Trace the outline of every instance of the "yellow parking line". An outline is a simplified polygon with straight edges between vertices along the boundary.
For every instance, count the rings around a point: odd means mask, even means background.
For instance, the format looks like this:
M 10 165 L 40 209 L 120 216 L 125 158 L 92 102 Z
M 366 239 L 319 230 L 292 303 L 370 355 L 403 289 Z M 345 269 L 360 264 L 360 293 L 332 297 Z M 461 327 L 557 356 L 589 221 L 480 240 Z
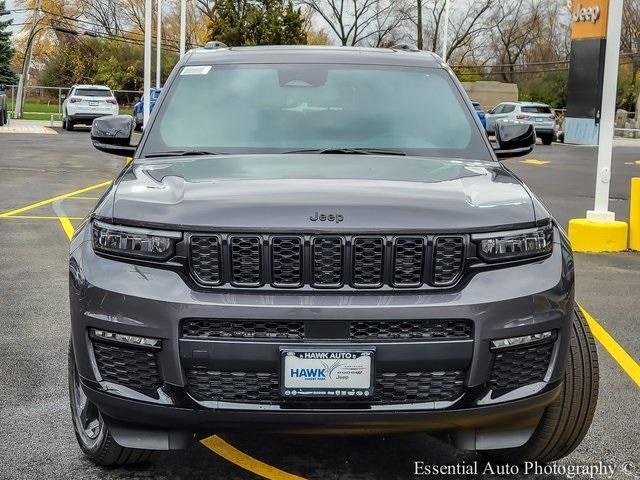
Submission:
M 38 202 L 13 210 L 6 212 L 0 214 L 0 218 L 5 217 L 12 216 L 19 213 L 52 203 L 56 201 L 70 197 L 93 190 L 110 185 L 112 182 L 110 179 L 109 181 L 103 182 L 96 184 L 71 192 L 55 196 L 45 200 Z
M 63 229 L 67 236 L 69 240 L 71 240 L 75 232 L 75 230 L 69 219 L 69 217 L 59 217 L 59 220 L 61 224 Z
M 272 480 L 304 480 L 304 478 L 299 476 L 288 473 L 258 460 L 242 452 L 226 442 L 216 434 L 201 440 L 201 443 L 214 452 L 234 464 L 264 478 Z
M 594 318 L 581 306 L 579 306 L 588 323 L 593 334 L 596 338 L 629 376 L 640 388 L 640 366 Z
M 547 160 L 542 160 L 536 159 L 530 158 L 532 159 L 521 160 L 520 163 L 527 164 L 535 165 L 538 166 L 542 166 L 551 162 Z
M 34 220 L 32 219 L 41 220 L 59 220 L 60 217 L 56 216 L 43 216 L 21 215 L 12 215 L 10 216 L 6 216 L 0 217 L 2 219 L 23 219 Z M 65 217 L 71 220 L 82 220 L 84 217 Z

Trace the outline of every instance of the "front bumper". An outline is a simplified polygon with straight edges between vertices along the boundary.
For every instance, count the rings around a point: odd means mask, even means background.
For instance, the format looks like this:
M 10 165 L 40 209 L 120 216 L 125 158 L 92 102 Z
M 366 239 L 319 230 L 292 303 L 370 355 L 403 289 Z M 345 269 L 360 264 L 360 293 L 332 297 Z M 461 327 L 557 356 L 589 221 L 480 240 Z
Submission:
M 72 246 L 70 299 L 73 343 L 77 367 L 88 395 L 110 420 L 147 428 L 201 430 L 256 429 L 308 432 L 384 432 L 414 430 L 456 430 L 460 445 L 472 448 L 495 448 L 516 446 L 527 441 L 545 407 L 557 394 L 566 361 L 573 310 L 573 269 L 570 251 L 560 234 L 551 257 L 517 266 L 479 271 L 454 290 L 406 293 L 271 292 L 193 291 L 177 272 L 111 260 L 95 254 L 82 231 Z M 254 372 L 279 371 L 279 347 L 309 345 L 354 346 L 348 339 L 315 339 L 297 343 L 284 340 L 188 339 L 180 337 L 180 323 L 187 318 L 270 320 L 276 322 L 301 319 L 307 325 L 352 321 L 468 319 L 473 322 L 472 338 L 464 340 L 414 340 L 366 342 L 376 348 L 376 372 L 464 371 L 464 388 L 460 396 L 442 401 L 368 405 L 329 402 L 312 404 L 260 403 L 196 399 L 190 389 L 188 371 L 195 367 L 209 370 Z M 92 328 L 161 339 L 162 349 L 154 353 L 162 386 L 151 395 L 102 379 L 88 329 Z M 550 330 L 557 332 L 543 379 L 506 391 L 495 391 L 490 383 L 495 358 L 489 347 L 492 339 L 520 336 Z

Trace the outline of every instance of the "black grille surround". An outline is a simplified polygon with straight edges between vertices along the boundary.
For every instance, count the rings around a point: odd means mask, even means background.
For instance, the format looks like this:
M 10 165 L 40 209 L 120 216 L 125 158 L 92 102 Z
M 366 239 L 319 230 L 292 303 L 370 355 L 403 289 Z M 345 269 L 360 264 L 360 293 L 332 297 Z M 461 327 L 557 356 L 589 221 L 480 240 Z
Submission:
M 188 391 L 197 401 L 216 401 L 257 404 L 281 405 L 287 403 L 280 394 L 278 373 L 272 372 L 228 372 L 209 370 L 205 368 L 187 370 Z M 455 400 L 463 394 L 465 373 L 461 371 L 436 371 L 432 372 L 382 373 L 376 375 L 374 394 L 372 398 L 360 402 L 374 405 L 394 405 Z M 330 405 L 336 399 L 328 398 L 304 399 L 310 403 L 316 402 Z
M 315 289 L 336 289 L 355 290 L 378 289 L 395 290 L 444 288 L 454 286 L 463 275 L 469 247 L 468 237 L 464 235 L 358 235 L 336 234 L 299 235 L 291 234 L 225 234 L 191 233 L 186 235 L 188 264 L 191 277 L 200 286 L 210 288 L 229 286 L 240 288 Z
M 93 349 L 99 373 L 103 380 L 127 387 L 149 396 L 157 396 L 157 389 L 162 386 L 157 363 L 155 353 L 140 348 L 121 346 L 105 342 L 93 341 Z
M 460 340 L 472 338 L 472 322 L 464 319 L 448 319 L 446 320 L 371 320 L 363 321 L 357 320 L 345 321 L 348 325 L 348 335 L 344 340 L 369 342 L 374 341 L 397 340 Z M 181 324 L 181 338 L 196 339 L 226 339 L 231 338 L 253 340 L 277 340 L 282 339 L 302 341 L 315 338 L 307 335 L 305 329 L 305 322 L 301 320 L 276 320 L 189 318 L 183 320 Z

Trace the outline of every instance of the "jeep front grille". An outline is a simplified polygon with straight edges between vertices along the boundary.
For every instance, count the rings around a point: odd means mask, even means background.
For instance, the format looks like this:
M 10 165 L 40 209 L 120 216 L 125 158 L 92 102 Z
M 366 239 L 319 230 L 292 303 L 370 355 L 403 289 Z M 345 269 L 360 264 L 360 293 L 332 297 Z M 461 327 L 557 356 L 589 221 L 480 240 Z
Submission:
M 288 235 L 190 234 L 189 239 L 189 264 L 192 276 L 197 283 L 203 286 L 211 287 L 229 284 L 236 287 L 252 287 L 299 288 L 308 287 L 322 289 L 350 288 L 355 289 L 389 288 L 395 289 L 447 287 L 456 283 L 463 274 L 465 259 L 465 240 L 464 236 L 378 235 Z

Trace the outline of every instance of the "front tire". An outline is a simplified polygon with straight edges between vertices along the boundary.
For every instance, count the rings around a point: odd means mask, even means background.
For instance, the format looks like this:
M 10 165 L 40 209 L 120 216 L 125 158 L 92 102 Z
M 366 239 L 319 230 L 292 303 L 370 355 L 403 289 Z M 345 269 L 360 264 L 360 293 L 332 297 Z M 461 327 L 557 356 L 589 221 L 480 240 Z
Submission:
M 599 382 L 599 367 L 595 342 L 585 318 L 579 308 L 575 306 L 569 355 L 564 376 L 562 391 L 558 398 L 547 407 L 538 426 L 527 443 L 519 448 L 488 451 L 484 453 L 489 459 L 502 463 L 523 463 L 527 461 L 536 461 L 542 463 L 558 460 L 570 454 L 582 441 L 592 422 L 597 402 Z
M 70 404 L 73 424 L 77 441 L 85 456 L 94 463 L 101 466 L 115 466 L 136 464 L 151 461 L 156 451 L 122 447 L 115 441 L 96 406 L 87 398 L 82 389 L 76 367 L 72 344 L 70 340 L 68 356 L 68 375 Z

